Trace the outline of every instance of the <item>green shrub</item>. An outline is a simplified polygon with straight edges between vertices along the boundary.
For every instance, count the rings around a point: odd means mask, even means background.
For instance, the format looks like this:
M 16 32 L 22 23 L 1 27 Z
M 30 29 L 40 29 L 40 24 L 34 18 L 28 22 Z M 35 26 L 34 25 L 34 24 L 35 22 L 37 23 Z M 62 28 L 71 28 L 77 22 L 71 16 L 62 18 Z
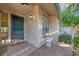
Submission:
M 74 47 L 79 48 L 79 37 L 74 37 L 73 41 Z
M 59 40 L 58 38 L 59 42 L 62 42 L 70 44 L 71 43 L 71 39 L 73 38 L 70 37 L 72 36 L 66 33 L 59 35 Z

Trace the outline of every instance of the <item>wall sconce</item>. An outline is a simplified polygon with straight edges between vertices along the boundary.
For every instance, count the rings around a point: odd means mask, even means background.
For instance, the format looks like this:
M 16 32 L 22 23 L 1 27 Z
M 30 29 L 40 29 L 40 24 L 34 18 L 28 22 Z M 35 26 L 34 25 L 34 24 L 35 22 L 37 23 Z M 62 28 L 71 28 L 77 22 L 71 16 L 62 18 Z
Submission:
M 30 20 L 33 20 L 33 16 L 31 14 L 29 17 Z

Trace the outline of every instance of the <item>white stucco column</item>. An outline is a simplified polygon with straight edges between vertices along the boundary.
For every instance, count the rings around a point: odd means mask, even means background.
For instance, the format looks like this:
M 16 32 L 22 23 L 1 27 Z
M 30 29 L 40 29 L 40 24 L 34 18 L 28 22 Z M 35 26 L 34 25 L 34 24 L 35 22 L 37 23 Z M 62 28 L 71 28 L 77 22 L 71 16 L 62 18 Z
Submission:
M 56 16 L 49 16 L 48 25 L 49 23 L 49 37 L 54 39 L 52 40 L 54 41 L 58 41 L 58 36 L 59 26 L 58 17 Z
M 39 5 L 37 4 L 33 4 L 32 7 L 32 14 L 28 15 L 33 17 L 32 18 L 31 20 L 28 16 L 29 19 L 26 21 L 28 21 L 27 24 L 28 22 L 27 26 L 28 30 L 27 28 L 28 33 L 27 31 L 28 38 L 27 41 L 28 41 L 35 46 L 38 47 L 40 46 L 40 42 L 41 38 L 40 40 L 40 36 L 39 32 L 40 34 L 39 27 L 39 15 L 40 17 L 39 12 Z
M 24 16 L 24 40 L 26 40 L 26 30 L 27 32 L 26 27 L 26 18 Z
M 0 46 L 1 44 L 1 11 L 0 13 Z
M 8 39 L 11 43 L 11 13 L 8 13 Z

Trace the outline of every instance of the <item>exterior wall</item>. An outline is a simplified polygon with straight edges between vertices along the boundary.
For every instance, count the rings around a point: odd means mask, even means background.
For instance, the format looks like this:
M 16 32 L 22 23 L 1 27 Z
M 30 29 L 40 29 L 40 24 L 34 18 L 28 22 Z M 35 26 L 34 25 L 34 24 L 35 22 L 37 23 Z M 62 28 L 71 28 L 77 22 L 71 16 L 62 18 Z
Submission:
M 38 22 L 38 20 L 31 20 L 27 18 L 26 23 L 26 40 L 33 44 L 34 46 L 38 47 L 40 42 L 39 40 L 40 40 L 39 34 L 39 30 L 38 25 L 39 27 Z
M 31 12 L 29 15 L 26 16 L 26 33 L 27 37 L 26 35 L 27 41 L 28 41 L 35 46 L 38 47 L 40 46 L 40 38 L 39 25 L 40 16 L 39 13 L 39 5 L 34 5 L 33 8 L 32 14 Z M 29 18 L 30 15 L 34 16 L 33 17 L 32 20 L 30 19 Z
M 28 39 L 25 39 L 34 45 L 34 46 L 38 47 L 40 42 L 39 39 L 40 39 L 39 34 L 38 28 L 39 30 L 38 25 L 38 20 L 31 20 L 27 19 L 26 24 L 26 36 L 27 34 L 26 38 Z
M 34 45 L 34 46 L 39 47 L 45 43 L 47 41 L 44 41 L 48 38 L 44 38 L 43 40 L 42 33 L 42 28 L 41 30 L 42 24 L 42 17 L 43 15 L 47 16 L 47 15 L 40 7 L 38 11 L 39 12 L 37 16 L 36 17 L 38 18 L 31 20 L 30 21 L 29 17 L 31 14 L 30 12 L 30 14 L 26 16 L 26 35 L 27 41 L 28 41 Z M 33 16 L 34 16 L 34 15 L 33 14 Z
M 42 26 L 43 28 L 43 17 L 46 17 L 44 16 L 48 17 L 48 15 L 44 10 L 40 8 L 40 18 L 39 22 L 40 28 L 39 26 L 40 32 L 40 45 L 41 45 L 45 44 L 47 39 L 48 39 L 48 37 L 44 38 L 43 38 L 42 34 L 43 34 Z
M 12 14 L 24 17 L 24 30 L 26 33 L 25 23 L 26 25 L 25 20 L 25 16 L 23 15 L 18 14 L 18 13 L 6 11 L 2 11 L 5 13 L 7 13 L 7 15 L 4 15 L 2 18 L 6 19 L 4 20 L 5 22 L 7 18 L 8 20 L 8 39 L 5 40 L 8 40 L 9 43 L 11 43 L 11 14 Z M 26 40 L 26 34 L 24 32 L 24 40 Z M 8 19 L 7 17 L 8 15 Z
M 34 46 L 38 47 L 42 45 L 41 41 L 42 43 L 42 39 L 41 32 L 39 28 L 39 27 L 41 23 L 41 18 L 42 20 L 41 16 L 42 18 L 42 13 L 41 15 L 42 12 L 38 14 L 37 18 L 36 18 L 32 20 L 29 19 L 30 14 L 27 16 L 26 17 L 22 15 L 16 13 L 12 13 L 8 11 L 3 11 L 6 13 L 8 13 L 8 39 L 11 43 L 11 14 L 13 14 L 24 17 L 24 40 L 26 40 L 33 44 Z M 41 11 L 42 11 L 42 10 L 41 9 Z M 39 11 L 38 10 L 38 12 L 39 12 Z M 32 14 L 32 13 L 31 12 L 31 14 Z M 35 16 L 36 16 L 36 15 L 35 14 Z
M 42 34 L 42 28 L 41 30 L 42 24 L 42 18 L 44 14 L 45 16 L 49 17 L 48 21 L 49 29 L 49 33 L 50 35 L 49 36 L 50 38 L 54 38 L 54 41 L 58 41 L 58 31 L 59 29 L 58 18 L 55 16 L 52 17 L 48 16 L 49 15 L 45 12 L 43 12 L 45 11 L 40 8 L 40 9 L 39 13 L 40 11 L 38 19 L 29 20 L 31 19 L 27 18 L 31 15 L 29 14 L 26 18 L 26 38 L 28 39 L 25 39 L 34 45 L 34 46 L 39 47 L 45 43 L 48 38 L 48 37 L 44 38 L 43 38 L 41 34 Z M 52 33 L 52 34 L 51 35 L 51 33 Z
M 42 23 L 42 19 L 43 15 L 49 17 L 48 21 L 49 27 L 49 37 L 50 37 L 55 39 L 53 40 L 56 41 L 57 41 L 58 37 L 58 18 L 55 16 L 48 16 L 48 14 L 43 10 L 38 6 L 40 5 L 34 5 L 33 8 L 32 12 L 28 14 L 25 16 L 15 13 L 12 13 L 13 14 L 20 16 L 23 16 L 24 18 L 24 40 L 28 41 L 29 42 L 34 45 L 34 46 L 39 47 L 45 43 L 48 38 L 48 37 L 44 38 L 42 36 L 42 29 L 41 31 Z M 8 12 L 8 24 L 9 28 L 8 33 L 9 31 L 8 35 L 9 35 L 8 39 L 11 40 L 11 16 L 11 12 Z M 32 20 L 30 19 L 29 19 L 30 14 L 31 16 L 32 14 L 33 18 Z M 55 34 L 55 32 L 56 32 L 56 33 Z M 54 33 L 54 34 L 53 35 L 53 33 Z
M 58 41 L 59 28 L 59 21 L 57 17 L 55 16 L 50 16 L 48 21 L 49 25 L 49 37 L 54 39 L 52 40 L 54 41 Z

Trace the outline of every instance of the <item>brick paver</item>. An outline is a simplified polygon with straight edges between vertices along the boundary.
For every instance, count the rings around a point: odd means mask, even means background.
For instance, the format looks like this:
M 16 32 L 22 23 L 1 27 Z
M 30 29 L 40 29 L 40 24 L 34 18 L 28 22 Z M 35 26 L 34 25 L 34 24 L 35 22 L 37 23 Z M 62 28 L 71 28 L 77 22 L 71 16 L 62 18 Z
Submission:
M 29 56 L 27 55 L 32 56 L 71 56 L 72 54 L 72 49 L 71 45 L 67 46 L 61 46 L 65 44 L 59 45 L 58 43 L 54 44 L 56 43 L 52 44 L 52 46 L 51 47 L 47 47 L 44 45 L 39 48 L 37 48 L 31 45 L 30 43 L 26 42 L 25 43 L 14 46 L 11 46 L 3 48 L 0 49 L 0 55 L 1 55 L 5 56 L 3 55 L 8 56 Z
M 25 42 L 17 45 L 11 46 L 13 45 L 5 47 L 0 49 L 0 55 L 5 56 L 26 56 L 30 54 L 31 52 L 32 54 L 32 50 L 33 51 L 37 48 L 35 47 L 31 44 L 29 42 Z
M 72 48 L 69 44 L 68 48 L 67 46 L 65 47 L 66 46 L 61 46 L 58 44 L 52 44 L 52 47 L 51 48 L 47 47 L 44 45 L 43 46 L 39 48 L 31 54 L 28 56 L 71 56 L 72 54 Z

